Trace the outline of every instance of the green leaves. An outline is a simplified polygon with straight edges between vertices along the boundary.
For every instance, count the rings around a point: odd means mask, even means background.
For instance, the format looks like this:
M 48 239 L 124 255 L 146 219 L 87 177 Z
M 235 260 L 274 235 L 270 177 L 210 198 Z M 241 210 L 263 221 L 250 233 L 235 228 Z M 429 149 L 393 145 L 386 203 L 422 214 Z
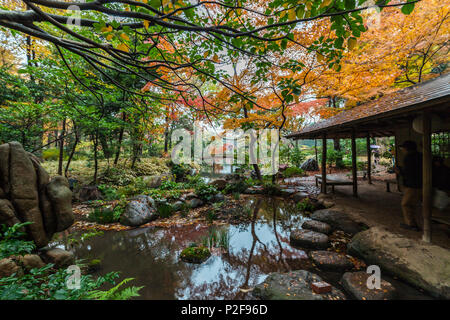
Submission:
M 414 0 L 407 0 L 408 3 L 402 6 L 401 11 L 403 13 L 407 15 L 409 15 L 414 10 L 415 4 Z

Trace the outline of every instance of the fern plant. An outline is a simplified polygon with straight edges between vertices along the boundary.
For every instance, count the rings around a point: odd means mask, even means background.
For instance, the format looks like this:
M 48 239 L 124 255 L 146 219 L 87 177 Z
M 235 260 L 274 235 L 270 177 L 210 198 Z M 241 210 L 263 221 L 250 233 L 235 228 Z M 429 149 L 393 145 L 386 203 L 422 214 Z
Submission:
M 108 290 L 102 291 L 104 290 L 94 290 L 90 292 L 89 297 L 90 299 L 101 300 L 127 300 L 133 297 L 139 297 L 139 290 L 143 288 L 143 286 L 139 287 L 132 286 L 121 290 L 120 291 L 121 287 L 130 281 L 134 280 L 134 278 L 126 278 L 118 284 L 112 288 Z

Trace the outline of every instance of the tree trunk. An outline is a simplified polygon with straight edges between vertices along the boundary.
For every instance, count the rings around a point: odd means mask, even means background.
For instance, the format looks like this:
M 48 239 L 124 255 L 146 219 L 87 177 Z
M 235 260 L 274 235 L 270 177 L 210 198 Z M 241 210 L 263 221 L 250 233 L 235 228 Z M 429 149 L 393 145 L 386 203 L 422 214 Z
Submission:
M 103 133 L 99 133 L 99 141 L 102 147 L 102 149 L 104 156 L 106 159 L 110 159 L 111 155 L 112 151 L 111 153 L 110 147 L 108 144 L 107 138 L 105 134 L 102 132 Z
M 64 174 L 66 178 L 67 176 L 67 175 L 71 161 L 73 157 L 76 150 L 77 145 L 79 141 L 79 137 L 78 128 L 77 129 L 76 124 L 73 120 L 73 129 L 75 133 L 75 139 L 72 149 L 65 167 Z
M 317 143 L 317 139 L 314 139 L 314 145 L 315 155 L 315 159 L 317 164 L 319 163 L 318 158 L 318 154 Z
M 125 126 L 123 125 L 120 130 L 119 136 L 118 145 L 115 157 L 114 164 L 115 165 L 117 165 L 120 155 L 122 143 Z M 126 122 L 126 114 L 124 111 L 122 114 L 122 118 L 123 122 Z
M 93 183 L 94 185 L 97 184 L 98 166 L 98 151 L 97 153 L 98 145 L 98 131 L 96 131 L 95 135 L 92 136 L 94 151 L 94 170 Z
M 334 142 L 334 150 L 340 154 L 336 157 L 336 167 L 338 168 L 342 168 L 343 166 L 343 161 L 342 156 L 340 152 L 341 152 L 341 147 L 340 140 L 339 138 L 335 138 L 333 142 Z
M 66 118 L 64 118 L 62 124 L 62 129 L 60 134 L 59 143 L 59 152 L 58 171 L 58 175 L 61 175 L 62 177 L 63 166 L 64 148 L 64 143 L 65 139 L 64 139 L 66 127 Z
M 166 116 L 165 120 L 165 124 L 164 141 L 164 152 L 166 153 L 168 152 L 169 134 L 168 116 Z

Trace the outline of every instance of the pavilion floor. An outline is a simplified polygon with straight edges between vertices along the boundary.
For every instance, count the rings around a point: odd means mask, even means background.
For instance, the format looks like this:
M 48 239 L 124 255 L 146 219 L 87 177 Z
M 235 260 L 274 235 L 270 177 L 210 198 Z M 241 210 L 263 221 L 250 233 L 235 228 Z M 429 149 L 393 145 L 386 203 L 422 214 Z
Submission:
M 391 192 L 386 192 L 386 184 L 374 176 L 372 185 L 368 184 L 367 180 L 358 179 L 358 198 L 352 196 L 352 186 L 335 186 L 335 194 L 331 193 L 331 188 L 329 188 L 327 193 L 336 204 L 334 208 L 343 210 L 356 220 L 363 222 L 370 227 L 375 226 L 381 226 L 392 232 L 398 233 L 417 240 L 421 240 L 422 236 L 422 231 L 418 232 L 402 229 L 399 224 L 403 222 L 401 207 L 401 202 L 402 194 L 398 192 L 396 185 L 391 186 Z M 450 226 L 444 224 L 433 222 L 432 227 L 432 243 L 448 249 L 450 249 Z M 443 212 L 433 208 L 433 216 L 443 216 L 450 219 L 450 209 Z M 416 220 L 422 228 L 423 221 L 421 217 L 421 208 L 419 204 L 416 216 Z M 301 184 L 315 184 L 314 180 L 310 177 L 301 179 Z

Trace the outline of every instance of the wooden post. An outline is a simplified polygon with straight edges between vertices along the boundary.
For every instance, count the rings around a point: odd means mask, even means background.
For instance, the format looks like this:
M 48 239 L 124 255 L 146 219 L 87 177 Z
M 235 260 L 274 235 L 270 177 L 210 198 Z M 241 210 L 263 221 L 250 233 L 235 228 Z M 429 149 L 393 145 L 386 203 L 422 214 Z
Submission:
M 371 156 L 370 139 L 370 134 L 368 134 L 367 139 L 367 169 L 368 183 L 371 184 L 372 184 L 371 175 Z
M 352 170 L 353 190 L 353 196 L 356 197 L 358 196 L 357 191 L 357 168 L 356 149 L 356 144 L 355 131 L 356 130 L 352 129 L 351 143 L 352 149 Z
M 322 166 L 321 164 L 322 177 L 321 192 L 325 194 L 327 193 L 326 182 L 327 181 L 326 176 L 326 168 L 327 148 L 327 143 L 326 134 L 324 134 L 322 140 Z
M 422 116 L 423 116 L 423 184 L 422 188 L 423 196 L 423 205 L 422 212 L 424 225 L 423 228 L 423 241 L 427 242 L 431 242 L 431 222 L 432 200 L 432 166 L 431 143 L 431 127 L 430 118 L 429 114 L 424 112 Z

